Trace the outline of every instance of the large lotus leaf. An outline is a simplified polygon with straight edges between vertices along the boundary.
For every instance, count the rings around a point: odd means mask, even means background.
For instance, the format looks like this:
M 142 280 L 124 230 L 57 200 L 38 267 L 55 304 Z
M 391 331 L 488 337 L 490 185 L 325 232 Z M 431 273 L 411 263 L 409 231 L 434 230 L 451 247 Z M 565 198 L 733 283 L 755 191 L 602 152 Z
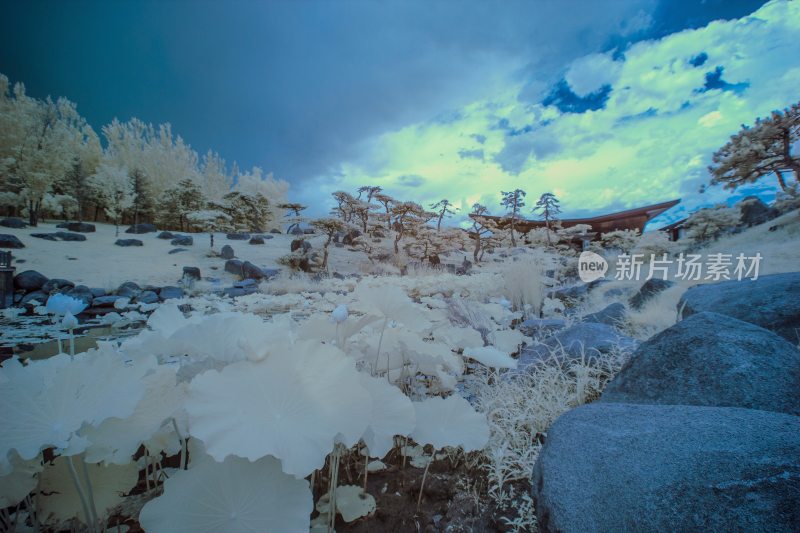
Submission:
M 46 465 L 40 476 L 36 500 L 37 511 L 44 522 L 57 523 L 76 517 L 82 522 L 86 523 L 81 502 L 69 470 L 68 457 L 58 457 L 52 464 Z M 92 495 L 99 518 L 104 518 L 111 510 L 122 502 L 124 497 L 138 482 L 138 467 L 131 463 L 123 466 L 113 465 L 106 466 L 95 464 L 86 464 L 91 484 Z M 80 456 L 72 458 L 84 494 L 89 494 L 85 484 Z
M 255 461 L 269 454 L 281 460 L 285 472 L 302 477 L 323 466 L 326 455 L 332 450 L 335 441 L 352 444 L 358 441 L 369 423 L 371 409 L 369 393 L 361 384 L 353 362 L 335 347 L 311 341 L 303 341 L 294 345 L 293 350 L 274 354 L 262 361 L 247 361 L 230 364 L 220 371 L 212 370 L 198 376 L 190 383 L 186 407 L 189 415 L 190 434 L 204 441 L 208 453 L 220 462 L 230 454 Z
M 396 387 L 388 383 L 385 379 L 375 378 L 364 373 L 360 375 L 361 384 L 370 392 L 372 411 L 368 426 L 362 438 L 368 449 L 370 456 L 382 458 L 393 448 L 395 435 L 407 435 L 415 428 L 415 414 L 414 407 L 409 398 Z
M 20 459 L 16 454 L 12 454 L 10 462 L 11 471 L 0 477 L 0 508 L 5 508 L 16 505 L 27 496 L 30 492 L 34 490 L 38 482 L 37 475 L 43 468 L 42 461 L 38 457 L 34 459 L 26 461 Z
M 86 451 L 86 461 L 93 463 L 104 461 L 115 464 L 126 464 L 142 443 L 147 441 L 183 407 L 186 385 L 176 383 L 176 373 L 174 368 L 160 366 L 152 373 L 144 377 L 142 381 L 145 393 L 131 416 L 125 419 L 115 418 L 107 419 L 97 427 L 85 427 L 79 433 L 91 443 Z
M 243 458 L 229 457 L 223 462 L 202 461 L 188 470 L 175 472 L 164 484 L 164 494 L 146 504 L 139 515 L 141 526 L 149 533 L 172 533 L 184 531 L 201 533 L 224 532 L 229 533 L 274 532 L 287 533 L 308 531 L 313 504 L 312 495 L 307 482 L 282 473 L 279 461 L 269 456 L 252 463 Z
M 419 444 L 431 444 L 437 449 L 449 446 L 454 447 L 461 446 L 466 451 L 481 450 L 489 440 L 489 428 L 484 415 L 476 412 L 466 400 L 457 395 L 452 395 L 447 398 L 435 397 L 427 399 L 421 402 L 414 402 L 416 414 L 416 427 L 410 436 Z
M 135 361 L 126 361 L 117 351 L 95 350 L 72 357 L 64 353 L 44 360 L 31 362 L 25 367 L 14 365 L 8 368 L 15 375 L 0 388 L 0 404 L 3 408 L 0 418 L 0 458 L 5 458 L 10 450 L 16 449 L 23 459 L 32 459 L 45 447 L 70 448 L 74 454 L 83 449 L 70 442 L 77 430 L 84 424 L 97 425 L 109 417 L 125 418 L 130 416 L 144 393 L 141 377 L 155 365 L 155 358 L 145 358 Z M 5 373 L 5 365 L 0 372 Z

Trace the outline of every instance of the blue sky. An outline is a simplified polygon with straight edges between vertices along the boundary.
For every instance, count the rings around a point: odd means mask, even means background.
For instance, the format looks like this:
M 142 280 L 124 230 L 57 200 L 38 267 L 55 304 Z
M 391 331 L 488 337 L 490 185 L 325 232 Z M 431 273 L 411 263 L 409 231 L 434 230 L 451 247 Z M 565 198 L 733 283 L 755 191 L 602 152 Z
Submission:
M 354 2 L 4 2 L 0 30 L 0 72 L 25 83 L 31 95 L 67 95 L 96 129 L 115 118 L 169 123 L 201 154 L 211 148 L 244 167 L 256 165 L 291 183 L 290 198 L 312 204 L 313 215 L 327 211 L 329 193 L 366 184 L 379 185 L 398 198 L 430 203 L 445 197 L 467 208 L 477 200 L 499 212 L 499 191 L 519 187 L 528 191 L 531 205 L 541 192 L 556 192 L 567 215 L 579 216 L 682 197 L 682 210 L 726 199 L 728 194 L 713 190 L 698 196 L 712 152 L 743 124 L 797 101 L 800 83 L 800 9 L 797 2 L 718 0 L 695 1 L 651 0 L 484 2 L 452 1 Z M 769 178 L 754 191 L 769 195 Z

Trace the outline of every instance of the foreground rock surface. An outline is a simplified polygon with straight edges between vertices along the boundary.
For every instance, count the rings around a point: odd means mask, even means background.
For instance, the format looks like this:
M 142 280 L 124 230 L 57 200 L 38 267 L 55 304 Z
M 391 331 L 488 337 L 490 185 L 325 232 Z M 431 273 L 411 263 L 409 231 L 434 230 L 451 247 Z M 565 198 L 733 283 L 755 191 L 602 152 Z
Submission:
M 724 314 L 762 327 L 773 331 L 796 345 L 800 342 L 800 272 L 762 276 L 754 281 L 749 279 L 725 281 L 720 283 L 701 285 L 688 289 L 679 302 L 678 307 L 684 318 L 703 311 L 709 311 Z
M 667 531 L 800 531 L 800 417 L 740 408 L 595 403 L 577 408 L 560 417 L 551 427 L 533 472 L 532 484 L 540 530 L 550 532 Z
M 533 363 L 546 360 L 553 355 L 558 362 L 599 356 L 616 350 L 631 351 L 639 345 L 636 340 L 621 334 L 612 327 L 605 324 L 585 322 L 576 324 L 560 331 L 545 339 L 539 344 L 535 344 L 524 349 L 520 355 L 518 368 L 522 369 Z
M 634 353 L 628 362 L 604 390 L 601 401 L 606 402 L 653 404 L 671 404 L 742 407 L 800 415 L 800 351 L 784 339 L 766 329 L 717 313 L 703 312 L 689 317 L 645 342 Z

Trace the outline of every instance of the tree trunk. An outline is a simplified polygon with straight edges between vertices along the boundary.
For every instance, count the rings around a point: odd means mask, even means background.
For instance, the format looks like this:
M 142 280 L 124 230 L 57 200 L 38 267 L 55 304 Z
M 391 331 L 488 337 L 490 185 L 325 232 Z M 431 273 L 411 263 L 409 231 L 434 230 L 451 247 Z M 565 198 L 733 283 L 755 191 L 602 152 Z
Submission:
M 515 219 L 512 215 L 511 222 L 511 228 L 510 232 L 511 238 L 512 247 L 516 247 L 516 243 L 514 235 L 515 223 L 514 225 Z
M 782 174 L 781 170 L 775 170 L 774 172 L 778 180 L 778 182 L 783 192 L 787 192 L 787 186 Z
M 480 234 L 476 233 L 476 245 L 473 253 L 473 257 L 476 264 L 479 263 L 479 255 L 481 248 L 481 241 Z

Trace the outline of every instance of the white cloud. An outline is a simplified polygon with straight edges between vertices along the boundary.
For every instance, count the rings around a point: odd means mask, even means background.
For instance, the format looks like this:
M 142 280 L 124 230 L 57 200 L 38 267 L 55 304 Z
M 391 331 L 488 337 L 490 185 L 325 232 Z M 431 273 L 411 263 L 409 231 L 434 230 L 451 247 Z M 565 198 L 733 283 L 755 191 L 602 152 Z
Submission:
M 605 85 L 614 85 L 622 68 L 622 62 L 615 61 L 607 54 L 591 54 L 578 59 L 571 64 L 565 76 L 566 80 L 576 95 L 583 97 L 598 90 Z

